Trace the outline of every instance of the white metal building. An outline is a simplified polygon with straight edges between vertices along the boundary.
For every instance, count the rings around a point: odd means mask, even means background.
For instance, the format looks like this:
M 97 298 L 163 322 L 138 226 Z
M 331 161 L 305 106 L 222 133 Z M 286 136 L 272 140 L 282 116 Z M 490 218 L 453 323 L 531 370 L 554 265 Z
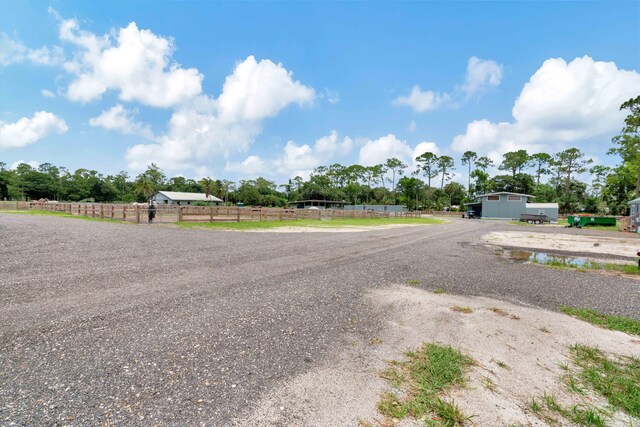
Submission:
M 208 196 L 204 193 L 175 192 L 169 191 L 160 191 L 155 194 L 153 198 L 157 203 L 159 205 L 191 205 L 197 202 L 204 202 L 214 204 L 219 204 L 223 201 L 216 197 L 210 195 Z

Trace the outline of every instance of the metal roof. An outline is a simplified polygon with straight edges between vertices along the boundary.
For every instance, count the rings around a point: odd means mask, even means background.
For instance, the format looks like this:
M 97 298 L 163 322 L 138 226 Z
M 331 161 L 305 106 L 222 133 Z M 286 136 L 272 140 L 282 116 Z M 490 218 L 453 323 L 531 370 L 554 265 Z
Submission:
M 477 197 L 481 197 L 495 195 L 507 194 L 508 195 L 516 195 L 529 197 L 533 198 L 536 196 L 521 193 L 507 192 L 496 192 L 492 193 L 489 193 L 475 196 Z
M 306 199 L 308 200 L 290 201 L 289 204 L 303 203 L 308 202 L 317 202 L 326 203 L 341 204 L 345 204 L 348 202 L 342 201 L 323 200 L 319 199 Z
M 205 193 L 176 192 L 170 191 L 160 191 L 156 194 L 161 194 L 170 199 L 176 201 L 193 201 L 216 202 L 222 202 L 222 200 L 216 197 L 211 195 L 208 198 Z
M 640 198 L 635 198 L 637 199 L 634 199 L 628 202 L 628 204 L 636 204 L 640 203 Z
M 559 208 L 559 207 L 558 203 L 527 203 L 526 206 L 528 208 Z

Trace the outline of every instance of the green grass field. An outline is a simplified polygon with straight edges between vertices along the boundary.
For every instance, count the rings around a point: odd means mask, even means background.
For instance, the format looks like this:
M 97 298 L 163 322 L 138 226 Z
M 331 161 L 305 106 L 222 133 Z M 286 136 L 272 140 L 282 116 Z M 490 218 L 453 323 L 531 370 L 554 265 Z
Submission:
M 63 212 L 53 212 L 42 210 L 0 210 L 0 214 L 5 213 L 13 214 L 30 215 L 36 215 L 53 216 L 57 217 L 79 219 L 91 221 L 113 222 L 120 223 L 127 223 L 129 222 L 124 222 L 118 219 L 104 218 L 84 217 L 86 216 L 75 215 Z
M 336 219 L 324 221 L 306 219 L 279 221 L 268 221 L 216 222 L 212 223 L 206 222 L 182 222 L 174 223 L 181 227 L 188 228 L 223 229 L 232 230 L 249 230 L 270 229 L 284 227 L 340 228 L 349 227 L 374 226 L 382 226 L 396 224 L 423 224 L 428 225 L 449 223 L 449 221 L 441 219 L 431 218 L 347 218 L 345 219 Z M 40 215 L 87 220 L 92 221 L 102 221 L 124 223 L 118 219 L 88 217 L 60 212 L 53 212 L 41 210 L 5 210 L 0 212 L 4 213 L 28 215 Z
M 240 230 L 273 229 L 273 228 L 290 227 L 336 228 L 368 226 L 380 226 L 396 224 L 422 224 L 429 225 L 446 223 L 449 221 L 433 218 L 377 218 L 355 219 L 347 218 L 349 219 L 336 219 L 325 221 L 303 219 L 297 220 L 249 222 L 183 222 L 177 223 L 179 226 L 187 228 L 200 228 L 217 229 Z

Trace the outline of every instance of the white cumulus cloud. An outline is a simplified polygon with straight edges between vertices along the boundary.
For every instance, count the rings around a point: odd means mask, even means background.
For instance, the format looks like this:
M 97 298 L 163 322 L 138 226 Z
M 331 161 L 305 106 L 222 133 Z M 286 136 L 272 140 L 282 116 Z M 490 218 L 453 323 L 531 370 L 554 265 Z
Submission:
M 430 111 L 436 109 L 445 104 L 451 102 L 451 98 L 449 94 L 435 92 L 430 90 L 422 91 L 419 85 L 415 85 L 409 95 L 405 96 L 401 96 L 393 100 L 393 105 L 400 106 L 407 106 L 418 112 Z
M 139 30 L 135 22 L 108 35 L 99 36 L 81 29 L 75 20 L 70 19 L 60 22 L 59 35 L 61 40 L 75 45 L 78 49 L 73 59 L 64 64 L 65 69 L 76 77 L 68 86 L 67 95 L 73 101 L 87 102 L 98 99 L 109 90 L 117 90 L 122 101 L 135 101 L 148 106 L 157 107 L 171 107 L 200 94 L 203 76 L 194 68 L 184 69 L 172 59 L 175 48 L 172 39 L 159 36 L 146 29 Z
M 353 145 L 353 140 L 348 137 L 340 138 L 335 130 L 328 135 L 318 138 L 313 145 L 305 144 L 299 145 L 292 141 L 288 141 L 283 150 L 283 155 L 278 158 L 273 162 L 276 172 L 283 174 L 287 174 L 290 176 L 308 176 L 316 167 L 330 163 L 338 158 L 342 158 L 351 152 Z
M 40 65 L 51 66 L 60 65 L 64 60 L 64 53 L 61 47 L 57 46 L 50 47 L 44 46 L 37 49 L 32 49 L 25 46 L 23 42 L 4 33 L 0 33 L 0 66 L 5 66 L 19 63 L 28 62 Z
M 11 164 L 11 165 L 9 169 L 14 170 L 21 164 L 26 164 L 30 166 L 35 169 L 37 169 L 40 165 L 41 164 L 37 161 L 32 161 L 18 160 Z
M 50 112 L 42 111 L 38 111 L 30 118 L 24 117 L 13 123 L 7 123 L 0 121 L 0 148 L 12 148 L 23 147 L 33 143 L 53 133 L 63 133 L 68 130 L 68 126 L 64 120 Z
M 401 160 L 412 168 L 415 162 L 416 157 L 428 151 L 437 154 L 441 151 L 434 142 L 420 142 L 415 147 L 411 147 L 407 142 L 399 139 L 392 133 L 374 140 L 369 140 L 360 148 L 358 163 L 364 166 L 371 166 L 385 163 L 388 158 L 397 158 Z
M 501 83 L 503 72 L 503 66 L 492 60 L 486 60 L 473 56 L 468 61 L 465 79 L 464 83 L 457 86 L 455 91 L 451 93 L 442 92 L 438 92 L 431 90 L 422 90 L 419 85 L 415 85 L 409 95 L 399 97 L 393 100 L 392 104 L 396 106 L 406 106 L 411 108 L 417 112 L 422 112 L 434 110 L 443 107 L 459 107 L 469 100 L 472 96 L 481 94 L 491 87 L 496 87 Z
M 610 135 L 620 129 L 625 113 L 619 110 L 619 106 L 628 99 L 637 95 L 640 87 L 640 73 L 618 69 L 615 63 L 596 61 L 585 55 L 568 63 L 562 58 L 547 59 L 524 86 L 512 109 L 514 121 L 497 123 L 485 119 L 469 122 L 465 133 L 457 136 L 453 139 L 452 149 L 459 152 L 470 150 L 488 152 L 493 159 L 499 160 L 504 152 L 522 149 L 532 152 L 555 150 L 555 146 L 591 138 Z
M 314 90 L 292 79 L 292 73 L 284 68 L 282 64 L 276 64 L 267 59 L 258 62 L 253 56 L 249 56 L 243 62 L 239 63 L 233 73 L 226 78 L 222 92 L 216 103 L 219 113 L 220 119 L 226 122 L 249 121 L 256 121 L 277 115 L 284 108 L 292 103 L 303 105 L 311 103 L 316 95 Z
M 234 172 L 239 173 L 245 175 L 255 175 L 262 174 L 267 172 L 267 166 L 264 160 L 263 160 L 258 156 L 253 155 L 248 157 L 244 161 L 238 162 L 227 162 L 225 167 L 225 171 L 230 172 Z
M 292 79 L 291 73 L 280 64 L 276 64 L 268 60 L 258 61 L 250 55 L 246 60 L 238 64 L 232 74 L 226 78 L 221 95 L 216 99 L 201 95 L 184 104 L 174 112 L 170 120 L 167 134 L 159 137 L 157 143 L 135 145 L 127 151 L 126 157 L 130 167 L 134 169 L 144 168 L 150 161 L 169 169 L 192 168 L 196 161 L 206 161 L 215 157 L 227 157 L 235 153 L 246 152 L 253 141 L 262 131 L 262 121 L 279 113 L 282 109 L 291 104 L 303 105 L 312 101 L 315 94 L 314 90 Z
M 468 60 L 466 76 L 465 81 L 461 88 L 469 97 L 482 92 L 490 87 L 496 87 L 501 83 L 503 72 L 503 66 L 492 60 L 484 60 L 474 56 Z
M 41 94 L 43 97 L 50 98 L 55 98 L 56 96 L 57 95 L 53 92 L 47 89 L 43 89 L 41 90 Z
M 243 173 L 251 175 L 263 174 L 293 177 L 297 176 L 308 177 L 316 167 L 328 164 L 343 158 L 351 152 L 353 145 L 352 139 L 348 137 L 341 138 L 335 130 L 328 135 L 319 138 L 312 144 L 298 144 L 293 141 L 288 141 L 281 154 L 271 159 L 265 159 L 253 155 L 240 162 L 226 162 L 225 171 Z
M 109 130 L 113 130 L 125 134 L 137 135 L 147 139 L 153 139 L 155 138 L 149 126 L 142 123 L 134 121 L 133 115 L 138 112 L 134 110 L 127 110 L 122 104 L 118 104 L 108 110 L 103 111 L 100 115 L 89 120 L 90 125 L 96 127 L 101 127 Z

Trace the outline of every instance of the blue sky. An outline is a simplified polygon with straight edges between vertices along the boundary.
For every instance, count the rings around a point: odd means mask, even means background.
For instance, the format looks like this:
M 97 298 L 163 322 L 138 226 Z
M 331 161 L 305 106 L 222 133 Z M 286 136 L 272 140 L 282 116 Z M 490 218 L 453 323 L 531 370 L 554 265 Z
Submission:
M 617 160 L 605 155 L 611 137 L 619 131 L 625 114 L 617 111 L 621 102 L 640 93 L 640 2 L 497 2 L 169 2 L 0 2 L 0 161 L 11 165 L 18 161 L 61 164 L 72 170 L 84 167 L 112 174 L 124 169 L 134 175 L 151 162 L 157 162 L 170 175 L 240 179 L 261 175 L 280 182 L 296 175 L 306 176 L 318 164 L 376 163 L 394 155 L 411 165 L 412 158 L 426 150 L 453 156 L 458 167 L 461 153 L 469 149 L 498 160 L 503 152 L 525 147 L 530 153 L 578 147 L 598 162 L 611 165 Z M 463 166 L 457 179 L 466 181 Z

